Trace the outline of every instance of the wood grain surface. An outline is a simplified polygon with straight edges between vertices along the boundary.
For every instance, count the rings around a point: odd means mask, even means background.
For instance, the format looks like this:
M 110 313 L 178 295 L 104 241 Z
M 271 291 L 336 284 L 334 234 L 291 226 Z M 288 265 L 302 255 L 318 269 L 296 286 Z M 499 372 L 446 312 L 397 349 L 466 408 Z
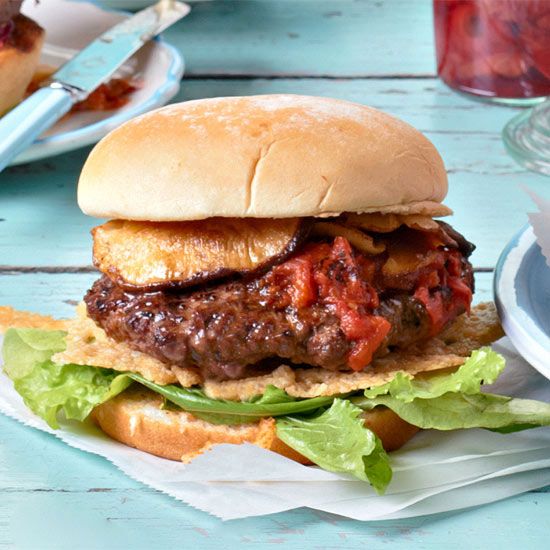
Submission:
M 249 76 L 330 77 L 394 76 L 407 77 L 412 75 L 435 76 L 431 22 L 431 2 L 427 0 L 310 0 L 250 1 L 227 1 L 195 3 L 190 15 L 166 32 L 166 39 L 185 52 L 188 76 L 199 77 L 206 75 L 221 77 L 230 75 Z
M 522 170 L 506 154 L 499 135 L 504 124 L 517 111 L 473 101 L 450 91 L 435 78 L 430 0 L 364 0 L 304 1 L 265 0 L 194 3 L 192 14 L 167 32 L 165 37 L 185 54 L 188 69 L 177 100 L 226 95 L 293 93 L 333 96 L 372 105 L 401 117 L 426 133 L 439 149 L 449 170 L 450 191 L 447 202 L 456 212 L 452 223 L 478 246 L 472 260 L 476 267 L 477 301 L 492 298 L 492 270 L 506 241 L 525 223 L 532 204 L 520 185 L 526 185 L 549 199 L 549 179 Z M 254 548 L 272 545 L 291 548 L 547 548 L 550 493 L 543 489 L 470 510 L 399 521 L 362 523 L 304 509 L 270 516 L 224 523 L 129 479 L 104 459 L 69 448 L 52 436 L 23 426 L 0 415 L 0 548 L 32 549 L 119 548 Z M 79 171 L 89 148 L 12 169 L 0 173 L 0 304 L 68 317 L 96 276 L 91 266 L 89 229 L 98 222 L 82 215 L 74 202 Z

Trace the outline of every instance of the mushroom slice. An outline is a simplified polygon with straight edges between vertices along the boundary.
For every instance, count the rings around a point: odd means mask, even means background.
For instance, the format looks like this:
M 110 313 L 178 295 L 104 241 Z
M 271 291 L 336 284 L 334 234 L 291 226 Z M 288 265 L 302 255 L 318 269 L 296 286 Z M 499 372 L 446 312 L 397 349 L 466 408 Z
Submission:
M 368 231 L 383 233 L 391 232 L 403 225 L 407 226 L 411 228 L 429 231 L 435 231 L 439 229 L 438 223 L 429 216 L 421 215 L 404 215 L 375 213 L 359 214 L 352 213 L 346 216 L 346 224 L 355 227 Z
M 331 222 L 316 222 L 313 227 L 312 231 L 314 235 L 320 236 L 335 237 L 340 236 L 346 238 L 354 248 L 363 253 L 369 255 L 377 255 L 385 251 L 385 245 L 381 243 L 375 243 L 372 237 L 368 235 L 356 228 L 343 225 L 339 223 Z
M 301 218 L 275 219 L 255 219 L 211 218 L 206 220 L 179 222 L 150 222 L 119 220 L 112 220 L 92 230 L 94 242 L 93 253 L 95 266 L 120 285 L 129 289 L 141 289 L 181 288 L 236 274 L 249 275 L 262 271 L 284 260 L 307 237 L 308 223 Z

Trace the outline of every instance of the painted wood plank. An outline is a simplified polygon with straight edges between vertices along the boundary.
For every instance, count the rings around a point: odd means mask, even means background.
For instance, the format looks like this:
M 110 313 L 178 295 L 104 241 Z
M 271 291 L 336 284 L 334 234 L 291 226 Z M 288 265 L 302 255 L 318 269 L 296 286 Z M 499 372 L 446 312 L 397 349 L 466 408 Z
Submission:
M 146 494 L 127 491 L 121 492 L 7 494 L 0 504 L 0 513 L 10 521 L 0 535 L 0 544 L 20 550 L 32 549 L 97 548 L 121 549 L 182 548 L 218 549 L 222 546 L 233 548 L 264 548 L 269 545 L 298 548 L 378 548 L 409 549 L 416 546 L 435 549 L 448 546 L 450 541 L 458 548 L 497 548 L 500 544 L 507 548 L 518 546 L 534 550 L 546 548 L 547 536 L 546 521 L 550 495 L 530 493 L 476 509 L 424 518 L 386 522 L 362 523 L 304 509 L 268 517 L 222 522 L 159 494 Z
M 62 273 L 58 274 L 38 273 L 23 274 L 19 273 L 2 273 L 0 277 L 0 305 L 9 305 L 17 309 L 51 315 L 58 318 L 68 318 L 74 315 L 74 310 L 79 301 L 81 301 L 86 291 L 98 277 L 98 273 L 74 274 Z
M 0 174 L 0 265 L 82 265 L 91 264 L 91 240 L 88 232 L 97 222 L 83 215 L 76 205 L 76 185 L 80 169 L 87 155 L 87 150 L 82 150 L 50 159 L 7 169 Z
M 503 246 L 527 220 L 526 212 L 534 207 L 520 187 L 524 183 L 545 197 L 550 197 L 550 187 L 546 178 L 523 170 L 506 154 L 500 138 L 500 129 L 516 110 L 471 101 L 451 92 L 436 80 L 274 80 L 232 80 L 185 81 L 177 99 L 184 100 L 215 96 L 281 92 L 326 95 L 361 102 L 382 108 L 401 117 L 426 133 L 441 152 L 449 171 L 450 191 L 447 203 L 455 210 L 454 225 L 478 246 L 471 261 L 481 267 L 493 267 Z M 81 214 L 75 203 L 77 178 L 88 151 L 88 148 L 50 159 L 9 169 L 0 174 L 0 224 L 0 265 L 38 266 L 82 266 L 91 264 L 91 241 L 88 230 L 98 222 Z
M 164 34 L 166 39 L 180 49 L 187 61 L 187 75 L 287 75 L 302 76 L 321 75 L 342 76 L 434 74 L 435 68 L 432 25 L 431 0 L 369 0 L 357 1 L 347 0 L 241 1 L 195 2 L 191 14 Z
M 75 274 L 69 273 L 0 273 L 0 305 L 10 305 L 16 309 L 34 311 L 44 314 L 52 315 L 59 318 L 68 318 L 74 314 L 74 308 L 84 295 L 87 290 L 98 277 L 96 273 Z M 476 292 L 474 296 L 476 302 L 491 300 L 493 295 L 492 288 L 492 273 L 475 273 Z

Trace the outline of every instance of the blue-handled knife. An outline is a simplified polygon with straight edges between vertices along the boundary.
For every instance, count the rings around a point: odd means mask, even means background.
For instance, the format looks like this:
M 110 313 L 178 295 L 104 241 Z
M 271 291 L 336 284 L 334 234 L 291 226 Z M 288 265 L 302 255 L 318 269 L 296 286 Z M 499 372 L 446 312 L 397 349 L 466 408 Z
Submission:
M 156 4 L 143 10 L 113 27 L 96 39 L 53 74 L 43 86 L 7 114 L 0 119 L 0 172 L 8 165 L 10 161 L 26 148 L 44 131 L 70 110 L 73 104 L 84 99 L 103 82 L 107 80 L 128 58 L 152 38 L 186 15 L 190 8 L 184 3 L 173 0 L 161 0 Z

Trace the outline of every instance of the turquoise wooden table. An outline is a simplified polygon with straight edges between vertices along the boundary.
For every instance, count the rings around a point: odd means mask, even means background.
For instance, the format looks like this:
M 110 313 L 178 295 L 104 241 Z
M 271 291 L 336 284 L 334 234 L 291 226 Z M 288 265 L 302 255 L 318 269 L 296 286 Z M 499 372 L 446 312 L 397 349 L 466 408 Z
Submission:
M 534 207 L 519 185 L 524 184 L 550 199 L 550 179 L 523 171 L 505 154 L 499 130 L 516 111 L 468 100 L 451 92 L 435 78 L 430 0 L 341 1 L 228 1 L 196 4 L 191 15 L 165 34 L 168 40 L 179 47 L 187 59 L 187 72 L 177 101 L 213 96 L 287 92 L 333 96 L 368 104 L 398 115 L 425 133 L 441 151 L 449 171 L 450 191 L 447 202 L 455 211 L 453 225 L 479 246 L 474 255 L 478 300 L 491 299 L 492 271 L 503 245 L 526 221 L 526 213 Z M 408 520 L 362 523 L 304 509 L 260 518 L 222 522 L 129 479 L 105 460 L 67 447 L 52 436 L 22 426 L 0 414 L 0 548 L 34 549 L 117 548 L 253 548 L 272 544 L 290 548 L 439 548 L 443 546 L 469 548 L 548 548 L 550 492 L 543 489 L 478 508 Z M 88 231 L 98 221 L 82 216 L 74 202 L 77 176 L 89 149 L 6 170 L 0 177 L 0 303 L 66 317 L 96 276 L 90 265 L 91 242 Z

